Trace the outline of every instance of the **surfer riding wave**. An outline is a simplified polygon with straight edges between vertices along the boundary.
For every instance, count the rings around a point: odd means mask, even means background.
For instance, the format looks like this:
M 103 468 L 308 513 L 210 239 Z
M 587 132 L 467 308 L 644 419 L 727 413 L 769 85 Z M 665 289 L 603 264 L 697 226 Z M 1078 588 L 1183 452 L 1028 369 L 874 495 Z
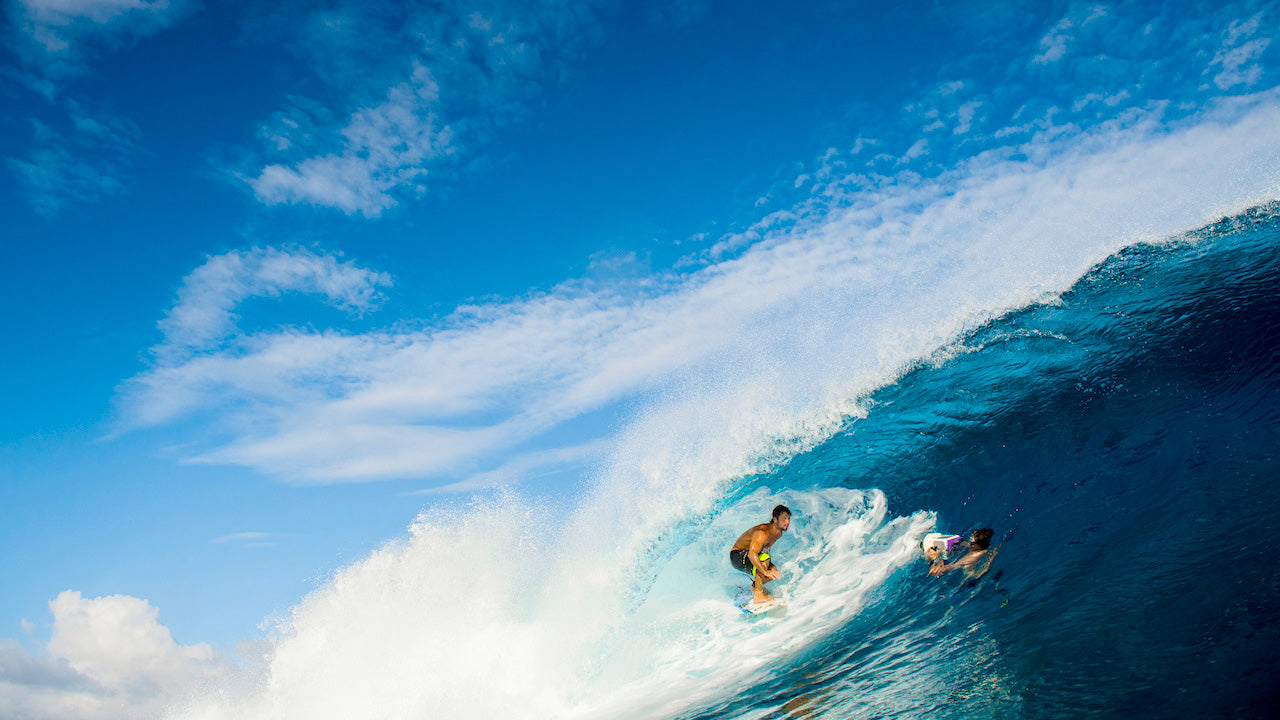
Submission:
M 780 577 L 780 573 L 767 552 L 789 527 L 791 518 L 791 511 L 784 505 L 779 505 L 774 508 L 771 521 L 754 526 L 743 533 L 733 545 L 730 551 L 730 563 L 736 569 L 751 576 L 752 582 L 753 603 L 766 602 L 775 599 L 765 591 L 765 584 Z

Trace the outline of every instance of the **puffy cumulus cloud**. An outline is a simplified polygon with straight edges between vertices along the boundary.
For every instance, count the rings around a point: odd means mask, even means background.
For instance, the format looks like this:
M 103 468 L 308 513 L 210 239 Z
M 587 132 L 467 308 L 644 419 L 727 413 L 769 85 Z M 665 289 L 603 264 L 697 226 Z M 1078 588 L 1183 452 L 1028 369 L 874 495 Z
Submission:
M 720 243 L 683 269 L 567 281 L 545 293 L 460 307 L 445 320 L 358 333 L 330 329 L 262 328 L 148 370 L 125 385 L 125 395 L 139 425 L 206 413 L 211 431 L 193 460 L 246 466 L 294 482 L 340 482 L 412 477 L 499 478 L 502 468 L 537 471 L 574 454 L 522 457 L 599 438 L 605 428 L 568 439 L 558 431 L 599 411 L 624 409 L 649 397 L 701 393 L 709 385 L 741 398 L 754 378 L 766 378 L 768 412 L 790 412 L 823 392 L 853 398 L 982 319 L 1066 287 L 1094 264 L 1128 243 L 1164 238 L 1273 197 L 1280 186 L 1280 100 L 1273 92 L 1215 108 L 1189 121 L 1166 127 L 1155 113 L 1141 120 L 1103 125 L 1076 135 L 1055 135 L 981 154 L 931 179 L 909 171 L 874 179 L 855 173 L 827 183 L 828 192 Z M 746 421 L 765 411 L 751 406 L 731 414 Z
M 217 676 L 222 668 L 217 654 L 206 644 L 187 646 L 178 645 L 167 628 L 159 623 L 159 610 L 140 598 L 117 595 L 86 600 L 75 591 L 65 591 L 49 603 L 55 619 L 53 635 L 47 648 L 54 657 L 64 660 L 71 669 L 110 691 L 142 698 L 170 698 L 192 689 L 195 683 Z
M 175 642 L 169 630 L 159 622 L 158 610 L 144 600 L 123 595 L 88 599 L 73 591 L 65 591 L 49 603 L 54 617 L 53 635 L 44 653 L 32 653 L 14 640 L 0 640 L 0 703 L 6 717 L 15 720 L 138 720 L 161 717 L 173 704 L 211 684 L 225 683 L 234 671 L 234 663 L 205 644 L 183 646 Z
M 307 204 L 372 218 L 397 205 L 401 197 L 425 194 L 429 173 L 448 167 L 464 147 L 474 151 L 493 127 L 523 114 L 523 102 L 546 80 L 556 76 L 581 39 L 592 34 L 597 2 L 576 3 L 557 0 L 526 2 L 450 0 L 441 3 L 419 4 L 341 2 L 316 10 L 297 23 L 295 46 L 339 96 L 350 96 L 356 105 L 345 120 L 318 129 L 309 113 L 293 111 L 275 115 L 260 135 L 267 139 L 266 157 L 285 157 L 243 174 L 258 200 L 266 204 Z
M 189 3 L 185 0 L 17 0 L 10 5 L 10 18 L 19 33 L 18 49 L 32 66 L 36 66 L 43 75 L 59 76 L 78 71 L 94 50 L 110 50 L 132 39 L 153 34 L 167 28 L 181 18 Z

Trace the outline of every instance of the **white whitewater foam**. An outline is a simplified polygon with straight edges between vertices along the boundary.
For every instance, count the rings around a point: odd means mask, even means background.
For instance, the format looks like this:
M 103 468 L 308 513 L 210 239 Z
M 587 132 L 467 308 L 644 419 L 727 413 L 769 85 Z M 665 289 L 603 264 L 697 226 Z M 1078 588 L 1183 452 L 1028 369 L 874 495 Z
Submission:
M 768 516 L 777 495 L 761 489 L 724 510 L 711 523 L 659 552 L 671 551 L 639 604 L 626 607 L 638 569 L 619 567 L 607 553 L 549 556 L 534 528 L 547 529 L 512 502 L 485 506 L 439 522 L 425 517 L 409 541 L 390 545 L 339 574 L 329 586 L 311 595 L 296 609 L 286 635 L 276 642 L 266 678 L 250 692 L 201 699 L 177 714 L 185 718 L 517 718 L 662 717 L 724 697 L 786 665 L 786 656 L 827 635 L 860 610 L 866 597 L 897 568 L 918 555 L 917 539 L 934 524 L 929 513 L 891 519 L 883 493 L 838 489 L 786 492 L 795 513 L 792 531 L 774 546 L 784 574 L 774 589 L 788 601 L 785 614 L 748 619 L 732 604 L 733 584 L 746 578 L 730 569 L 726 552 L 739 533 Z

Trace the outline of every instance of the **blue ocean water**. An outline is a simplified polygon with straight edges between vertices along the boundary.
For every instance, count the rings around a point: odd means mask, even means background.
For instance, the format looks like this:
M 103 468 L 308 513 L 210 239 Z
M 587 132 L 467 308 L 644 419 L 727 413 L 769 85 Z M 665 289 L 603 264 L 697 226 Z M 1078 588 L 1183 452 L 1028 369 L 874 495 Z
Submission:
M 1280 624 L 1280 564 L 1274 558 L 1280 521 L 1280 207 L 1262 207 L 1165 244 L 1132 246 L 1103 262 L 1058 298 L 993 320 L 874 395 L 868 413 L 825 442 L 767 474 L 744 480 L 735 497 L 763 490 L 783 503 L 794 494 L 840 488 L 882 490 L 891 515 L 932 508 L 939 529 L 959 533 L 985 526 L 995 528 L 999 552 L 988 575 L 977 580 L 927 578 L 922 560 L 903 563 L 867 596 L 861 609 L 814 645 L 772 656 L 740 693 L 680 716 L 691 718 L 879 718 L 1274 717 L 1280 705 Z M 777 554 L 805 552 L 784 538 Z M 799 513 L 794 525 L 819 521 Z

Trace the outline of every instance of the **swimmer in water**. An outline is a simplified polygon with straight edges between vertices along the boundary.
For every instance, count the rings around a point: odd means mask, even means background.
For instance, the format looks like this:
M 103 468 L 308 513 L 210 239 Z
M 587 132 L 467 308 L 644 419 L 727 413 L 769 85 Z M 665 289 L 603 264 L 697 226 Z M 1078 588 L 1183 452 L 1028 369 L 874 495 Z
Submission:
M 954 563 L 947 564 L 937 549 L 932 547 L 926 550 L 925 554 L 929 564 L 929 576 L 939 576 L 954 569 L 961 569 L 967 578 L 978 577 L 985 573 L 995 555 L 998 550 L 989 550 L 990 541 L 994 533 L 991 528 L 983 528 L 974 531 L 969 542 L 968 551 Z

